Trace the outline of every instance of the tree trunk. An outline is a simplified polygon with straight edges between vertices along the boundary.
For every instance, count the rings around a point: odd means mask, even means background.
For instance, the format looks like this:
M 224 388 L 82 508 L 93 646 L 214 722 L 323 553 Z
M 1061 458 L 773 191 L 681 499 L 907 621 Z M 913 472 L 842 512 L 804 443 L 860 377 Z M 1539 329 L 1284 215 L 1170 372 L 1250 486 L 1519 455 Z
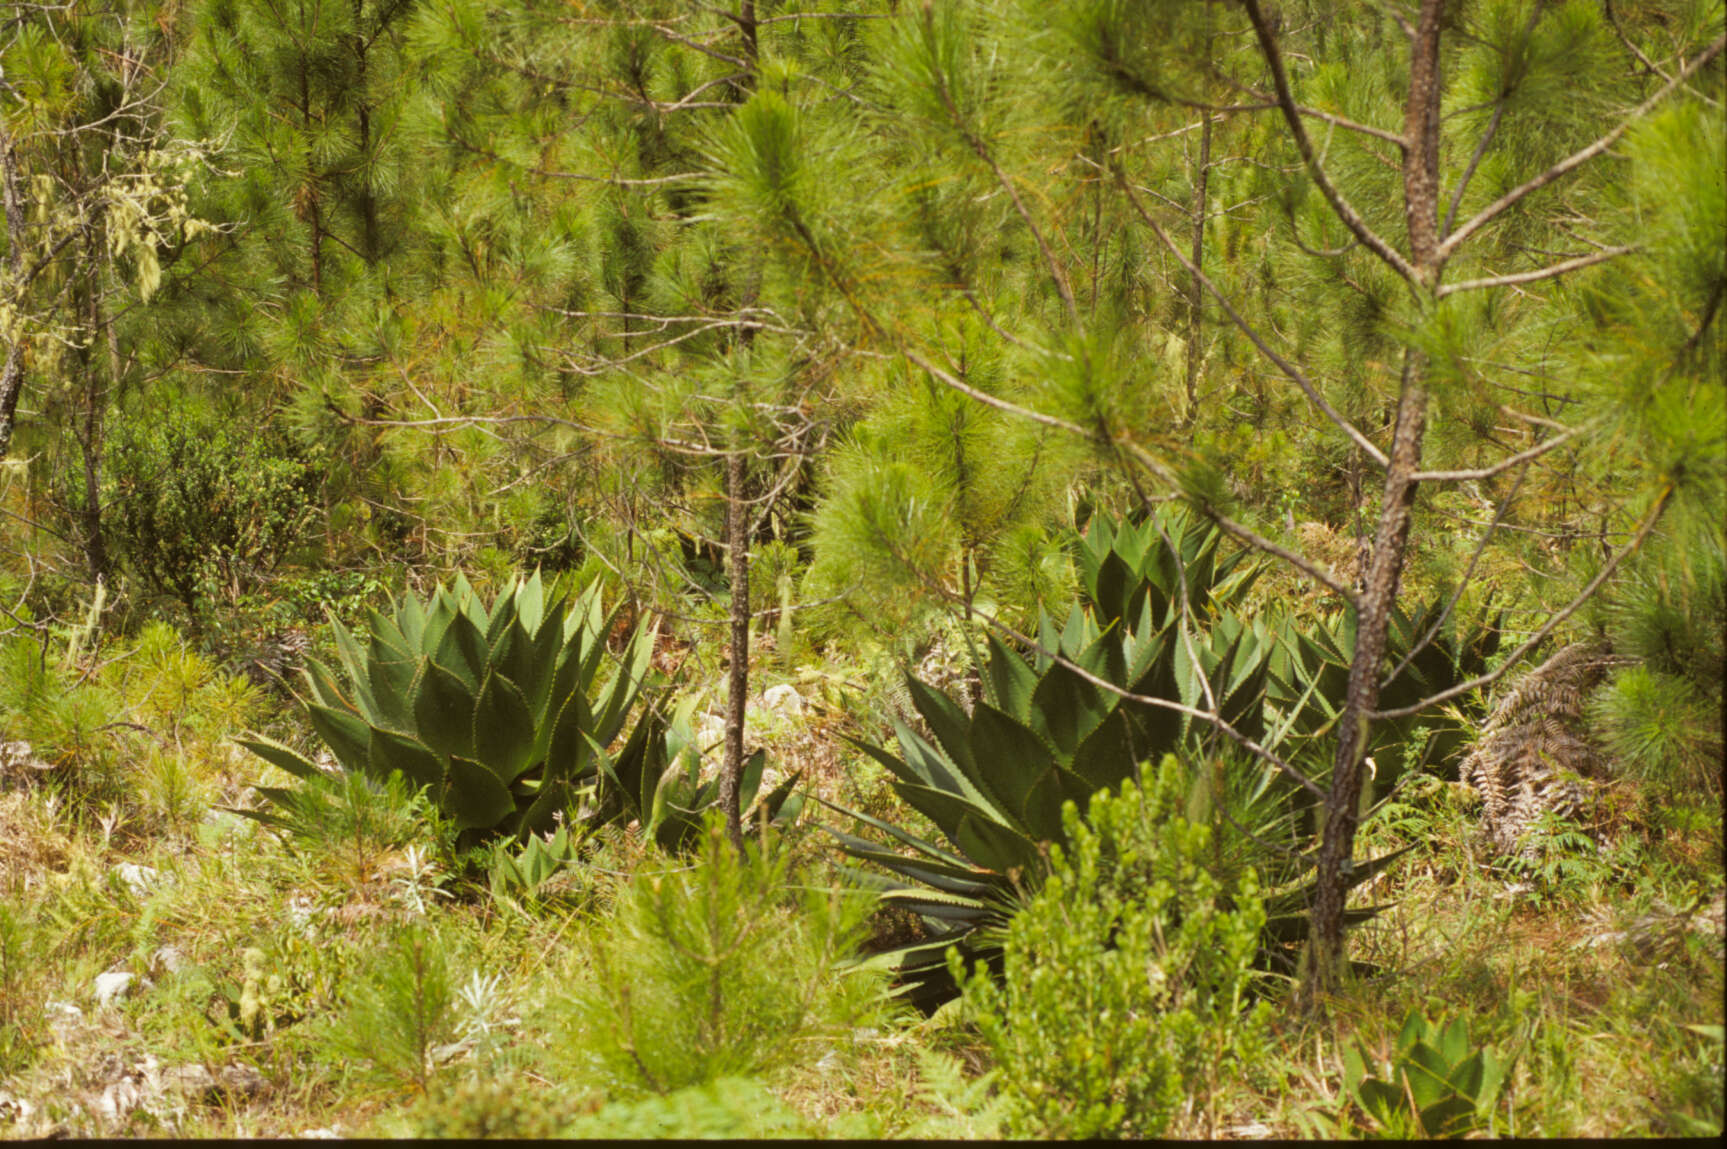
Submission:
M 728 702 L 726 720 L 724 754 L 718 798 L 725 817 L 728 836 L 741 855 L 744 851 L 739 791 L 744 759 L 744 726 L 749 685 L 748 657 L 750 620 L 749 549 L 746 501 L 744 495 L 744 456 L 736 450 L 726 458 L 727 536 L 730 574 Z
M 23 381 L 22 344 L 16 309 L 22 305 L 22 257 L 26 226 L 22 202 L 19 196 L 15 144 L 4 124 L 0 122 L 0 193 L 3 197 L 8 244 L 6 259 L 9 301 L 14 307 L 14 331 L 7 334 L 4 362 L 0 367 L 0 462 L 8 458 Z
M 1425 355 L 1412 349 L 1405 352 L 1395 426 L 1374 545 L 1357 606 L 1357 634 L 1325 808 L 1302 996 L 1309 1009 L 1323 1008 L 1323 999 L 1339 985 L 1345 968 L 1344 925 L 1355 838 L 1361 814 L 1361 774 L 1370 736 L 1371 715 L 1377 706 L 1388 630 L 1406 559 L 1426 422 Z M 1435 303 L 1440 268 L 1438 226 L 1439 36 L 1444 0 L 1423 0 L 1412 45 L 1409 94 L 1405 112 L 1403 169 L 1406 224 L 1419 304 L 1425 310 Z
M 1357 633 L 1324 814 L 1322 845 L 1319 853 L 1304 990 L 1309 1006 L 1315 1006 L 1339 984 L 1344 964 L 1344 918 L 1355 836 L 1359 824 L 1361 773 L 1370 735 L 1370 715 L 1377 705 L 1389 623 L 1400 587 L 1417 484 L 1410 478 L 1419 468 L 1428 399 L 1423 384 L 1424 362 L 1418 352 L 1406 352 L 1402 389 L 1377 534 L 1357 613 Z
M 1184 421 L 1190 423 L 1197 417 L 1197 386 L 1202 359 L 1202 319 L 1203 297 L 1202 273 L 1212 124 L 1210 111 L 1203 111 L 1202 116 L 1200 150 L 1191 219 L 1191 262 L 1195 270 L 1191 278 L 1185 385 L 1187 406 Z
M 92 343 L 106 335 L 101 296 L 103 286 L 101 270 L 106 255 L 97 242 L 98 229 L 93 229 L 85 245 L 86 266 L 83 276 L 85 337 L 78 358 L 84 393 L 83 421 L 78 437 L 82 460 L 84 499 L 80 516 L 89 574 L 94 581 L 106 580 L 109 570 L 102 520 L 100 475 L 108 389 L 107 369 L 93 352 Z

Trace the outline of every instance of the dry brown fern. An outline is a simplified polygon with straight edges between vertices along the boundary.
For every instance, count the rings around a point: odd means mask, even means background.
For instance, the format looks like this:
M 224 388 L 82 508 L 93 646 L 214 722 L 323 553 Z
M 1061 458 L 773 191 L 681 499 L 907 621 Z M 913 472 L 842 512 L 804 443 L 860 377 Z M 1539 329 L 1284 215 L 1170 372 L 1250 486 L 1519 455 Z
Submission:
M 1582 723 L 1585 699 L 1615 660 L 1598 646 L 1579 644 L 1562 648 L 1536 668 L 1517 678 L 1497 701 L 1482 728 L 1475 745 L 1460 767 L 1462 779 L 1481 794 L 1483 830 L 1492 848 L 1501 855 L 1516 852 L 1525 830 L 1546 812 L 1568 817 L 1580 811 L 1589 797 L 1589 782 L 1604 776 L 1605 759 L 1589 739 Z

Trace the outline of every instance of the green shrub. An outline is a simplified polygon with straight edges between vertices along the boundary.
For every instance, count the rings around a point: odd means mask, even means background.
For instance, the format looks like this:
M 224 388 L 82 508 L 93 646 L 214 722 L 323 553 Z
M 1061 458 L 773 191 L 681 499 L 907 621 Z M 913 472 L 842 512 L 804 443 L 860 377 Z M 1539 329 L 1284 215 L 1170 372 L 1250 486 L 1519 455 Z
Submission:
M 1063 809 L 1069 847 L 1051 846 L 1051 873 L 1043 886 L 1013 919 L 1005 937 L 1003 975 L 999 986 L 982 963 L 966 972 L 956 952 L 948 958 L 970 1015 L 975 1019 L 998 1064 L 998 1086 L 1009 1098 L 1009 1129 L 1016 1134 L 1049 1137 L 1157 1137 L 1168 1129 L 1185 1097 L 1196 1097 L 1196 1109 L 1210 1118 L 1229 1073 L 1252 1070 L 1265 1054 L 1270 1005 L 1248 1001 L 1265 913 L 1251 869 L 1225 889 L 1206 869 L 1212 853 L 1212 829 L 1179 815 L 1189 789 L 1172 755 L 1159 768 L 1142 767 L 1139 784 L 1125 783 L 1119 796 L 1096 794 L 1084 821 L 1071 801 Z
M 813 1136 L 817 1130 L 756 1080 L 740 1077 L 723 1077 L 708 1083 L 677 1090 L 665 1096 L 615 1102 L 568 1124 L 562 1136 L 587 1139 L 714 1139 L 751 1140 Z
M 315 460 L 298 457 L 283 444 L 214 422 L 181 418 L 124 420 L 116 429 L 105 454 L 105 529 L 116 552 L 133 574 L 156 592 L 177 599 L 195 620 L 201 600 L 218 599 L 231 603 L 270 574 L 301 540 L 317 512 L 318 470 Z
M 580 1056 L 614 1086 L 664 1094 L 731 1075 L 760 1073 L 798 1057 L 813 1041 L 855 1022 L 876 1001 L 878 986 L 871 971 L 840 969 L 861 935 L 869 900 L 853 892 L 793 884 L 790 852 L 783 842 L 751 843 L 746 858 L 740 858 L 725 839 L 722 819 L 709 815 L 694 866 L 683 856 L 650 855 L 646 865 L 668 866 L 660 872 L 637 870 L 612 919 L 594 936 L 590 953 L 595 979 L 574 997 L 573 1021 Z
M 547 1097 L 544 1091 L 520 1079 L 495 1080 L 474 1078 L 425 1099 L 411 1113 L 412 1135 L 419 1138 L 455 1139 L 545 1139 L 563 1136 L 572 1119 L 569 1105 Z M 633 1130 L 619 1133 L 623 1136 L 643 1136 Z

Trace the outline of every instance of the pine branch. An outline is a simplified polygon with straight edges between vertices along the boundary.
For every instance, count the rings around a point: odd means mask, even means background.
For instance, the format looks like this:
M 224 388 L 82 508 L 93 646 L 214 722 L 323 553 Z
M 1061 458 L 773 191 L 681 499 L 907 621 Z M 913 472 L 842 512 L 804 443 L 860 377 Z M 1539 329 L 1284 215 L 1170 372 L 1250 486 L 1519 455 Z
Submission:
M 1439 246 L 1439 260 L 1443 263 L 1475 232 L 1530 194 L 1551 184 L 1612 147 L 1638 121 L 1668 96 L 1682 83 L 1718 55 L 1727 44 L 1727 35 L 1717 39 L 1683 68 L 1657 92 L 1631 111 L 1619 125 L 1589 145 L 1567 157 L 1540 174 L 1502 196 L 1462 225 Z
M 1466 189 L 1497 132 L 1503 118 L 1509 97 L 1515 89 L 1514 85 L 1499 92 L 1494 102 L 1494 111 L 1488 126 L 1472 155 L 1455 189 L 1440 233 L 1442 237 L 1450 232 Z M 1526 44 L 1543 10 L 1542 4 L 1535 4 L 1523 29 L 1520 43 Z
M 1597 425 L 1599 421 L 1591 421 L 1576 427 L 1565 429 L 1560 435 L 1487 467 L 1471 470 L 1435 471 L 1418 472 L 1411 476 L 1413 482 L 1460 482 L 1490 479 L 1513 468 L 1538 458 Z

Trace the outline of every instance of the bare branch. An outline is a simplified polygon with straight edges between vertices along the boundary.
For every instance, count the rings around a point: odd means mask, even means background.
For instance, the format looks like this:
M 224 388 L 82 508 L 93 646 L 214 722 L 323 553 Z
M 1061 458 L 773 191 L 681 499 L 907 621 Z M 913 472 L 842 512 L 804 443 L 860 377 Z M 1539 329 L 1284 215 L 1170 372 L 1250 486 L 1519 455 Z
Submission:
M 967 383 L 936 365 L 914 350 L 901 349 L 905 358 L 946 386 L 988 406 L 1020 416 L 1038 424 L 1063 430 L 1094 441 L 1098 438 L 1096 433 L 1076 423 L 1024 407 L 985 392 Z
M 1718 55 L 1727 44 L 1727 35 L 1717 39 L 1684 67 L 1658 91 L 1630 112 L 1618 126 L 1594 142 L 1560 161 L 1542 173 L 1502 196 L 1463 224 L 1440 245 L 1439 257 L 1442 262 L 1450 257 L 1469 236 L 1530 194 L 1547 186 L 1609 149 L 1641 118 L 1672 93 L 1674 89 Z
M 1440 298 L 1460 292 L 1529 283 L 1551 278 L 1640 250 L 1639 245 L 1627 245 L 1603 250 L 1530 271 L 1465 281 L 1441 286 L 1437 293 Z
M 1460 482 L 1490 479 L 1513 468 L 1538 458 L 1597 425 L 1596 420 L 1578 426 L 1566 429 L 1560 435 L 1487 467 L 1471 470 L 1435 471 L 1417 472 L 1410 477 L 1412 482 Z
M 1257 0 L 1244 0 L 1244 5 L 1252 22 L 1264 56 L 1271 70 L 1279 106 L 1309 173 L 1338 217 L 1358 239 L 1408 282 L 1415 285 L 1420 278 L 1411 264 L 1385 240 L 1372 230 L 1336 187 L 1325 172 L 1303 124 L 1299 108 L 1293 96 L 1276 38 Z
M 1380 467 L 1387 466 L 1387 456 L 1327 401 L 1301 370 L 1274 350 L 1244 318 L 1224 295 L 1187 256 L 1145 208 L 1119 168 L 1114 168 L 1117 181 L 1140 217 L 1189 273 L 1201 282 L 1233 321 L 1248 337 L 1259 351 L 1300 387 L 1314 405 Z
M 1412 716 L 1431 707 L 1491 684 L 1499 679 L 1589 600 L 1625 559 L 1638 550 L 1654 527 L 1673 496 L 1674 489 L 1670 482 L 1663 490 L 1631 541 L 1611 556 L 1597 573 L 1570 603 L 1553 615 L 1527 640 L 1512 652 L 1497 669 L 1453 686 L 1406 707 L 1375 711 L 1369 716 L 1374 721 Z

